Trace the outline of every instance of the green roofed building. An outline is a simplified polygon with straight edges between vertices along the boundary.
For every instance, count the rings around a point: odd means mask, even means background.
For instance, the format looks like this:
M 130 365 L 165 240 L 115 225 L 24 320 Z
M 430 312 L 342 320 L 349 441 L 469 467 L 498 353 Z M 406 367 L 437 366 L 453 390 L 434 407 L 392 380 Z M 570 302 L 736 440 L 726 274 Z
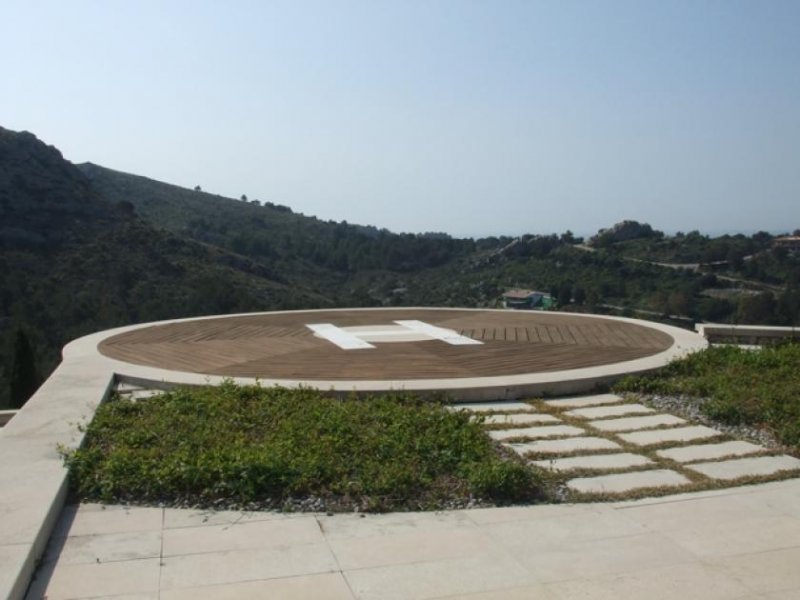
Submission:
M 502 297 L 505 308 L 528 310 L 534 309 L 538 310 L 545 310 L 549 309 L 553 306 L 554 302 L 550 294 L 538 291 L 519 289 L 513 289 L 504 293 Z

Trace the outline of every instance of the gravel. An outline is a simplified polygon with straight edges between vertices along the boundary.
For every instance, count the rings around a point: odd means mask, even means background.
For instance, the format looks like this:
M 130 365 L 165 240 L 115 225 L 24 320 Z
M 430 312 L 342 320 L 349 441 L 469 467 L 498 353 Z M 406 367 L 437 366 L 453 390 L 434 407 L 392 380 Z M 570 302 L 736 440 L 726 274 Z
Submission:
M 117 498 L 109 503 L 118 505 L 202 510 L 211 512 L 222 511 L 273 511 L 289 513 L 325 513 L 331 515 L 335 513 L 346 513 L 363 514 L 377 511 L 369 509 L 368 499 L 364 498 L 359 502 L 355 500 L 336 497 L 326 498 L 313 495 L 292 497 L 283 500 L 267 498 L 261 501 L 243 503 L 228 499 L 219 499 L 208 502 L 198 502 L 196 498 L 184 498 L 152 502 L 139 502 L 126 498 Z M 471 495 L 464 497 L 444 498 L 423 507 L 413 504 L 397 509 L 391 512 L 416 511 L 422 510 L 431 511 L 474 509 L 496 507 L 498 504 Z M 76 496 L 71 496 L 70 502 L 78 503 L 88 501 Z
M 711 418 L 704 413 L 702 407 L 710 400 L 706 398 L 699 398 L 687 396 L 678 396 L 639 394 L 625 394 L 649 407 L 676 415 L 695 422 L 709 426 L 737 438 L 744 439 L 771 449 L 776 449 L 781 447 L 774 434 L 768 429 L 743 424 L 735 425 L 727 424 Z

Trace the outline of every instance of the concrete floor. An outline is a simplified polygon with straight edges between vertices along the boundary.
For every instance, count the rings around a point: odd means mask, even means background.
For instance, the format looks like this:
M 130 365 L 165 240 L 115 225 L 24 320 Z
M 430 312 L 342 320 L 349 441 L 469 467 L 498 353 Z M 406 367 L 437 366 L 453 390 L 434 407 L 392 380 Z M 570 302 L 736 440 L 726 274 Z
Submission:
M 371 515 L 338 515 L 222 512 L 90 505 L 66 507 L 28 594 L 28 599 L 103 598 L 150 600 L 253 598 L 376 599 L 469 598 L 476 599 L 613 599 L 796 600 L 800 591 L 800 479 L 751 486 L 621 503 L 533 506 L 430 513 Z

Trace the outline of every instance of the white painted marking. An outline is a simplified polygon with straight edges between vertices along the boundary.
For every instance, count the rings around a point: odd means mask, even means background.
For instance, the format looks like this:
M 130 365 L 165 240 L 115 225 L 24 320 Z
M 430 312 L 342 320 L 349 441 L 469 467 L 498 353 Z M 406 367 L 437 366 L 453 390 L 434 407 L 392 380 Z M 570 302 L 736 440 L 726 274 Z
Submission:
M 440 340 L 452 345 L 482 345 L 482 342 L 459 334 L 452 330 L 447 329 L 434 326 L 424 322 L 415 320 L 399 320 L 394 322 L 413 331 L 423 333 L 430 336 L 431 338 Z
M 374 349 L 375 347 L 356 336 L 330 323 L 323 323 L 321 324 L 307 324 L 306 327 L 312 330 L 318 335 L 345 350 L 366 349 Z
M 427 341 L 431 340 L 430 336 L 413 331 L 405 327 L 395 324 L 387 324 L 383 325 L 353 326 L 341 328 L 350 333 L 355 335 L 364 341 L 373 343 L 378 342 L 380 343 L 385 342 L 389 343 L 406 342 Z

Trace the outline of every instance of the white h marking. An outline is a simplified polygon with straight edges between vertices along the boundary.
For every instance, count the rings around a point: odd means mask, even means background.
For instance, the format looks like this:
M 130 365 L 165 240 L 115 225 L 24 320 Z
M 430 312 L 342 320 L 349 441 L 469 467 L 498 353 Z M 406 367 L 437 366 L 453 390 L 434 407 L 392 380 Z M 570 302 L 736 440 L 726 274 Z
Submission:
M 459 334 L 452 330 L 447 329 L 434 326 L 424 322 L 416 320 L 400 320 L 394 322 L 413 331 L 419 332 L 427 335 L 434 339 L 440 340 L 452 345 L 481 345 L 482 342 Z
M 306 326 L 320 336 L 341 348 L 345 350 L 364 349 L 374 349 L 375 347 L 356 336 L 330 323 L 324 323 L 322 324 L 307 324 Z
M 482 345 L 483 342 L 461 335 L 452 330 L 438 327 L 416 320 L 399 320 L 394 322 L 401 330 L 391 329 L 396 326 L 387 326 L 385 331 L 378 330 L 362 331 L 355 333 L 329 323 L 311 324 L 305 325 L 318 336 L 329 341 L 344 350 L 367 349 L 375 349 L 373 345 L 364 340 L 360 335 L 369 336 L 378 335 L 389 338 L 393 336 L 402 338 L 404 328 L 409 333 L 420 336 L 408 341 L 439 340 L 451 345 Z M 380 341 L 402 341 L 398 340 L 384 339 Z M 367 327 L 357 328 L 352 329 L 371 329 Z

